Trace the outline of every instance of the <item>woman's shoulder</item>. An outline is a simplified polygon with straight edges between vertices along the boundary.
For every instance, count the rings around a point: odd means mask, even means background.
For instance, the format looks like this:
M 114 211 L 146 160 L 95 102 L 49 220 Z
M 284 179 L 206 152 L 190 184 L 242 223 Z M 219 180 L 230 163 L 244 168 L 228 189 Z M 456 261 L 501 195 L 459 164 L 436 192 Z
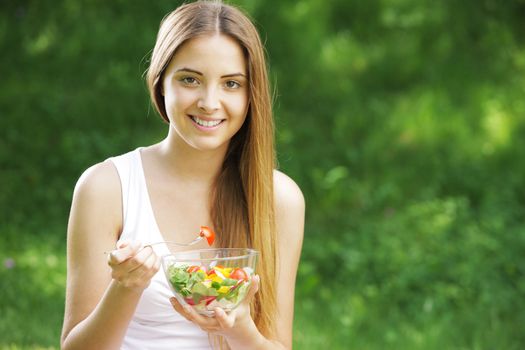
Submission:
M 75 186 L 74 194 L 74 198 L 83 202 L 87 202 L 106 203 L 120 198 L 121 194 L 120 193 L 121 190 L 119 177 L 117 171 L 113 162 L 109 160 L 105 160 L 91 166 L 84 171 L 79 178 Z
M 301 190 L 294 180 L 282 172 L 274 170 L 274 192 L 275 222 L 280 244 L 287 252 L 287 259 L 298 260 L 302 244 L 304 233 L 305 209 L 305 200 Z
M 76 236 L 91 235 L 91 232 L 95 233 L 100 232 L 110 232 L 116 234 L 110 238 L 115 240 L 122 227 L 122 216 L 121 191 L 120 180 L 116 168 L 109 159 L 91 166 L 84 171 L 77 181 L 73 194 L 68 229 L 69 234 Z
M 277 206 L 290 206 L 295 207 L 304 208 L 305 203 L 304 197 L 301 190 L 297 184 L 294 180 L 284 173 L 278 170 L 274 170 L 274 176 L 273 174 L 274 184 L 274 191 L 276 203 Z
M 284 232 L 285 235 L 293 235 L 297 241 L 301 236 L 302 238 L 305 213 L 305 200 L 301 190 L 294 180 L 287 175 L 280 171 L 274 169 L 274 188 L 275 214 L 276 222 L 279 231 Z
M 121 186 L 120 181 L 119 168 L 127 169 L 136 159 L 140 151 L 141 147 L 140 147 L 128 152 L 110 157 L 103 161 L 86 168 L 79 178 L 75 187 L 75 191 L 80 191 L 84 190 L 94 195 L 107 193 L 109 196 L 113 193 L 118 193 L 120 195 Z

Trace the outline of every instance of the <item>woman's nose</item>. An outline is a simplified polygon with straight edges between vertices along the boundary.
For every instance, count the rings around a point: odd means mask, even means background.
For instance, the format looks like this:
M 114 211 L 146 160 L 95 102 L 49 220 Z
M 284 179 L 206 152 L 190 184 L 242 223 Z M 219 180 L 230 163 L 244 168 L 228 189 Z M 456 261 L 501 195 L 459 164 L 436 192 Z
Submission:
M 218 109 L 219 109 L 220 105 L 218 93 L 215 88 L 209 88 L 204 90 L 198 101 L 197 106 L 200 109 L 208 113 L 210 113 Z

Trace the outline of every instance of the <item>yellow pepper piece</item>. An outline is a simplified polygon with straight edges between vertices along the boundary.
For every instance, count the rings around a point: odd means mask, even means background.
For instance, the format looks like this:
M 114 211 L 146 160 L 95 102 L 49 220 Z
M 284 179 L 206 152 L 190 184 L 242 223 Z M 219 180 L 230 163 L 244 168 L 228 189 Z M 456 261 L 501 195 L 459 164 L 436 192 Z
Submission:
M 228 293 L 231 287 L 229 286 L 223 286 L 218 289 L 218 293 L 224 294 Z
M 213 277 L 211 279 L 213 282 L 222 283 L 223 279 L 216 275 L 213 275 Z
M 223 275 L 224 273 L 225 277 L 229 278 L 231 273 L 233 269 L 234 268 L 224 268 L 223 271 Z
M 225 278 L 229 278 L 230 275 L 233 269 L 233 268 L 228 267 L 226 268 L 222 268 L 215 266 L 214 269 L 215 270 L 220 274 L 222 274 Z

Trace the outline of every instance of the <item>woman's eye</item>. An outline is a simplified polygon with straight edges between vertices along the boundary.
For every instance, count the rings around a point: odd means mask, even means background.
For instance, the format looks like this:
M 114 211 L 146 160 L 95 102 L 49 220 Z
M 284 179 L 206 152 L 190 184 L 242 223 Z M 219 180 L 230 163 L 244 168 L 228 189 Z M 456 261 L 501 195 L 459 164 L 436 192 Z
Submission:
M 232 80 L 225 82 L 226 87 L 230 89 L 236 89 L 240 87 L 241 85 L 237 82 Z
M 198 80 L 192 77 L 184 77 L 179 80 L 186 85 L 194 85 L 198 84 Z

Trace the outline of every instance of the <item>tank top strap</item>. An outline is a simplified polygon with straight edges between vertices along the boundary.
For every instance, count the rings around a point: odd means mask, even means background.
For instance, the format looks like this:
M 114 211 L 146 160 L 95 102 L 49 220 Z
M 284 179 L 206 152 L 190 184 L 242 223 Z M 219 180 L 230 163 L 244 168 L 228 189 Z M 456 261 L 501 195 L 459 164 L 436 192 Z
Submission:
M 122 155 L 110 158 L 117 170 L 121 182 L 123 218 L 123 231 L 120 238 L 141 239 L 137 235 L 140 224 L 139 220 L 142 216 L 137 214 L 146 212 L 144 207 L 149 201 L 147 190 L 144 183 L 142 166 L 140 156 L 140 148 Z

